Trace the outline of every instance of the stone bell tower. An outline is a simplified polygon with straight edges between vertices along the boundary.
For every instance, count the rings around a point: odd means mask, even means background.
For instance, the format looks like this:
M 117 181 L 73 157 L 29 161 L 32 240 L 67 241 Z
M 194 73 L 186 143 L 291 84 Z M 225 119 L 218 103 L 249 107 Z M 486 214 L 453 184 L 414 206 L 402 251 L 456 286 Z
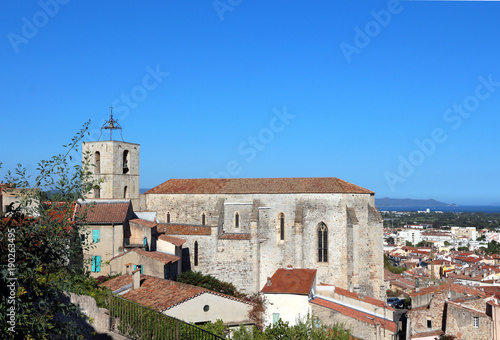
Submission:
M 140 209 L 139 192 L 139 144 L 124 142 L 121 134 L 122 128 L 114 118 L 111 106 L 111 118 L 107 120 L 101 128 L 101 135 L 96 142 L 82 142 L 82 158 L 84 159 L 87 154 L 90 158 L 90 163 L 94 165 L 90 170 L 93 171 L 95 178 L 99 180 L 99 187 L 94 188 L 93 192 L 89 194 L 88 198 L 103 199 L 130 199 L 135 209 Z M 113 140 L 113 130 L 120 130 L 120 134 L 122 141 Z M 109 140 L 100 140 L 104 129 L 109 131 Z

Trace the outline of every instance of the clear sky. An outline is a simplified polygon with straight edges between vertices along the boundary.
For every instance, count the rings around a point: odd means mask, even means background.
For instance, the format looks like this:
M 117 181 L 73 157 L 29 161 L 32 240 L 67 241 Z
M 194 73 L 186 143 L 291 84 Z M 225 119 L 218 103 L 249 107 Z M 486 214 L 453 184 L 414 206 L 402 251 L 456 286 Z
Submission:
M 171 178 L 244 177 L 337 177 L 375 191 L 378 197 L 436 199 L 450 203 L 467 204 L 500 203 L 500 114 L 500 2 L 365 1 L 233 0 L 199 1 L 91 1 L 45 0 L 37 1 L 5 1 L 0 4 L 0 59 L 1 177 L 20 162 L 33 172 L 38 161 L 57 154 L 87 120 L 92 119 L 90 141 L 99 139 L 99 128 L 109 116 L 110 104 L 123 130 L 123 140 L 141 144 L 141 188 L 151 188 Z

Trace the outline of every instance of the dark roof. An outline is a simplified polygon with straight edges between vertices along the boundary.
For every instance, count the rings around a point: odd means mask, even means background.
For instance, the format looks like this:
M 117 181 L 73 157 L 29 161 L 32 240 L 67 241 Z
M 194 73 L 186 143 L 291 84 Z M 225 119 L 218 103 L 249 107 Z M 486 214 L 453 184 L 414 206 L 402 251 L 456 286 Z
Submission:
M 93 203 L 77 204 L 75 214 L 79 219 L 83 219 L 85 222 L 94 224 L 101 223 L 124 223 L 126 219 L 130 206 L 130 202 L 106 203 L 100 203 L 96 202 L 95 204 Z
M 271 283 L 269 286 L 267 282 L 261 291 L 263 293 L 271 293 L 294 294 L 308 295 L 311 290 L 316 274 L 317 269 L 289 269 L 279 268 L 270 279 Z
M 294 193 L 343 193 L 374 194 L 374 192 L 334 177 L 329 178 L 240 178 L 218 179 L 171 179 L 146 192 L 146 194 L 247 194 L 264 193 L 271 194 Z
M 163 311 L 173 307 L 198 296 L 206 293 L 215 295 L 254 306 L 255 304 L 227 295 L 196 286 L 154 277 L 146 275 L 140 275 L 140 288 L 128 292 L 122 295 L 122 297 L 131 300 L 159 311 Z M 132 283 L 132 275 L 126 276 L 123 275 L 106 282 L 100 285 L 110 288 L 113 292 L 124 286 Z
M 379 325 L 384 328 L 394 333 L 396 332 L 396 326 L 395 322 L 381 318 L 372 314 L 366 313 L 344 305 L 341 305 L 337 303 L 317 297 L 316 297 L 309 302 L 339 312 L 344 315 L 361 321 L 370 324 L 375 325 Z
M 134 223 L 139 225 L 151 228 L 157 227 L 158 223 L 141 219 L 137 218 L 138 219 L 130 219 L 129 221 L 130 223 Z
M 203 226 L 198 226 L 178 224 L 158 224 L 157 229 L 157 233 L 163 233 L 173 235 L 211 235 L 211 227 Z

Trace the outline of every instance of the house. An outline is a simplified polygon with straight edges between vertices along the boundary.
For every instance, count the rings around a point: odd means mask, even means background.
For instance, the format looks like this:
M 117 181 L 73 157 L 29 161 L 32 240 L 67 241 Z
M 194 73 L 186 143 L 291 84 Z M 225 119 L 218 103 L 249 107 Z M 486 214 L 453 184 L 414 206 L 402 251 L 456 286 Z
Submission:
M 209 322 L 214 322 L 220 319 L 228 326 L 251 325 L 256 322 L 249 317 L 256 304 L 238 298 L 199 287 L 142 274 L 138 268 L 130 275 L 123 275 L 105 282 L 101 286 L 109 288 L 113 293 L 140 304 L 149 307 L 169 316 L 197 324 L 201 324 Z
M 309 301 L 313 294 L 316 283 L 316 269 L 295 269 L 290 267 L 285 269 L 283 268 L 277 269 L 273 276 L 268 279 L 261 292 L 266 302 L 266 309 L 263 320 L 264 325 L 274 324 L 280 319 L 286 322 L 291 326 L 295 325 L 298 319 L 305 319 L 311 312 Z

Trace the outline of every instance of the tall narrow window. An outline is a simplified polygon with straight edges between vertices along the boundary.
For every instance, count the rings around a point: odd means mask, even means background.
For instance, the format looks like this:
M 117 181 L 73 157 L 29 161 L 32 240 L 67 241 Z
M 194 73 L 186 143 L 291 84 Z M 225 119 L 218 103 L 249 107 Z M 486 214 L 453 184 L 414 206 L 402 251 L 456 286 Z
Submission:
M 479 328 L 479 317 L 473 317 L 473 327 L 475 328 Z
M 170 214 L 171 213 L 167 212 L 166 220 L 168 220 L 165 222 L 170 223 Z
M 206 223 L 206 217 L 205 213 L 202 213 L 202 216 L 201 221 L 202 223 L 200 224 L 205 225 Z
M 97 151 L 95 153 L 95 173 L 98 174 L 100 173 L 100 153 L 101 152 Z
M 94 198 L 100 198 L 100 188 L 98 187 L 94 189 Z
M 128 161 L 129 155 L 129 151 L 127 150 L 126 149 L 123 153 L 123 174 L 125 174 L 129 172 L 129 159 Z
M 328 231 L 327 227 L 324 223 L 320 223 L 318 226 L 318 262 L 328 262 Z
M 128 188 L 129 187 L 125 186 L 123 192 L 123 198 L 128 198 Z
M 235 228 L 239 228 L 240 222 L 239 213 L 236 213 L 235 216 Z
M 91 271 L 94 272 L 100 272 L 101 268 L 101 256 L 92 256 L 91 259 Z
M 198 266 L 198 243 L 199 242 L 195 241 L 194 246 L 194 266 Z
M 279 216 L 280 230 L 280 240 L 282 240 L 282 242 L 285 238 L 285 216 L 282 212 Z

